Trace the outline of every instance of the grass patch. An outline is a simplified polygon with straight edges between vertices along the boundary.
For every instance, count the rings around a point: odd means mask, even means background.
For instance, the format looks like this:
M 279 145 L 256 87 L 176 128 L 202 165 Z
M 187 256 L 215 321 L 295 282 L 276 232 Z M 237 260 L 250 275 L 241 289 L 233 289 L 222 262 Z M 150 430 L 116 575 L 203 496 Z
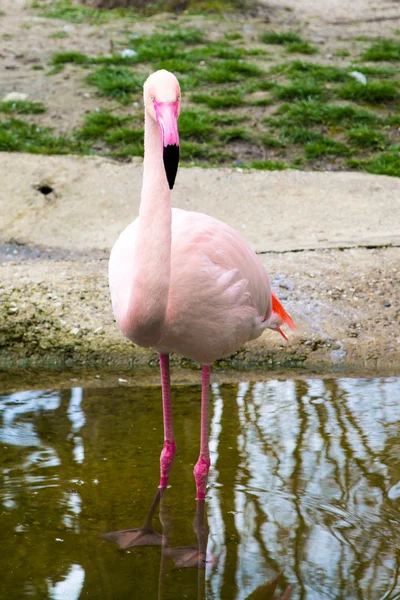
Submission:
M 302 38 L 298 34 L 294 32 L 283 32 L 270 31 L 262 33 L 260 40 L 266 44 L 273 45 L 284 45 L 290 43 L 299 43 L 303 42 Z
M 183 58 L 170 58 L 172 59 L 163 60 L 156 64 L 156 69 L 165 69 L 172 72 L 176 74 L 190 74 L 193 76 L 197 74 L 198 70 L 190 61 Z
M 225 38 L 228 40 L 236 40 L 243 39 L 243 37 L 240 33 L 236 32 L 228 32 L 226 33 L 225 34 Z
M 301 41 L 299 42 L 294 42 L 285 44 L 285 48 L 287 52 L 292 53 L 296 53 L 308 55 L 312 55 L 318 53 L 318 48 L 312 45 L 306 41 Z
M 75 4 L 70 0 L 58 0 L 47 5 L 37 1 L 32 3 L 32 8 L 37 8 L 41 10 L 41 15 L 45 17 L 59 19 L 73 23 L 82 23 L 88 21 L 97 24 L 105 23 L 114 17 L 128 17 L 132 18 L 136 15 L 130 8 L 118 8 L 107 10 L 102 10 L 79 4 Z
M 265 134 L 260 136 L 260 140 L 265 147 L 270 148 L 282 148 L 286 146 L 285 142 L 278 138 L 267 134 Z
M 104 141 L 108 143 L 113 145 L 124 144 L 140 144 L 143 152 L 144 134 L 144 129 L 136 129 L 120 128 L 113 131 L 104 137 Z
M 292 84 L 285 86 L 276 86 L 273 93 L 276 98 L 283 100 L 304 100 L 314 98 L 322 98 L 327 96 L 327 92 L 324 87 L 314 80 L 309 79 L 307 80 L 294 80 Z
M 398 40 L 390 39 L 382 39 L 374 42 L 362 55 L 362 59 L 369 61 L 400 61 L 400 43 Z
M 348 131 L 347 136 L 348 141 L 354 146 L 361 149 L 365 148 L 369 149 L 378 150 L 382 150 L 386 147 L 387 143 L 387 137 L 383 134 L 381 132 L 375 131 L 365 127 L 359 127 Z
M 50 34 L 48 37 L 51 39 L 64 39 L 69 37 L 69 35 L 67 31 L 60 31 Z
M 131 100 L 131 94 L 142 92 L 143 78 L 136 75 L 129 69 L 125 67 L 111 66 L 104 66 L 88 75 L 86 79 L 87 83 L 96 87 L 99 91 L 101 96 L 113 98 L 121 103 L 128 104 Z
M 198 111 L 189 109 L 181 113 L 179 120 L 179 132 L 182 139 L 188 139 L 192 141 L 203 142 L 210 141 L 214 132 L 214 127 L 208 113 L 204 111 Z
M 222 143 L 228 143 L 234 141 L 254 141 L 251 135 L 246 128 L 242 127 L 237 127 L 223 130 L 218 132 L 218 136 Z
M 340 87 L 337 94 L 342 98 L 358 102 L 373 104 L 383 104 L 395 100 L 398 96 L 398 86 L 397 82 L 391 81 L 387 81 L 369 82 L 364 85 L 356 81 L 351 81 Z
M 83 128 L 78 131 L 77 135 L 83 139 L 93 140 L 102 138 L 104 135 L 112 129 L 121 127 L 132 119 L 129 117 L 123 117 L 112 115 L 109 111 L 103 110 L 102 110 L 87 114 L 84 121 Z
M 18 100 L 14 101 L 0 101 L 0 112 L 8 114 L 38 114 L 46 112 L 46 107 L 42 103 Z
M 76 141 L 71 138 L 54 136 L 51 128 L 43 127 L 17 119 L 10 119 L 0 123 L 0 151 L 11 151 L 26 152 L 38 154 L 64 154 L 73 152 L 86 153 L 88 149 L 81 143 Z
M 266 124 L 275 124 L 275 126 L 280 126 L 303 127 L 315 125 L 326 125 L 335 126 L 371 124 L 380 122 L 381 120 L 374 112 L 364 109 L 357 108 L 349 105 L 345 105 L 325 104 L 316 100 L 306 100 L 291 104 L 284 104 L 277 110 L 276 115 L 283 115 L 280 117 L 273 117 L 266 120 Z
M 223 83 L 239 82 L 248 78 L 260 77 L 262 74 L 262 70 L 255 65 L 243 61 L 225 60 L 216 63 L 206 70 L 202 71 L 201 78 L 205 82 L 214 84 Z
M 398 73 L 398 69 L 388 66 L 383 67 L 374 65 L 372 66 L 368 66 L 359 66 L 358 70 L 367 76 L 382 77 L 393 77 Z
M 252 161 L 249 166 L 254 169 L 263 170 L 284 170 L 288 168 L 287 164 L 282 162 L 267 160 L 262 161 L 256 160 L 257 161 Z
M 198 94 L 194 94 L 190 97 L 193 102 L 205 104 L 210 108 L 215 109 L 224 108 L 228 108 L 240 106 L 244 104 L 243 95 L 239 93 L 235 90 L 234 91 L 228 90 L 220 90 L 222 91 L 210 94 L 202 93 Z
M 394 151 L 392 152 L 387 152 L 381 153 L 372 159 L 363 161 L 355 159 L 348 160 L 348 167 L 362 169 L 370 173 L 377 174 L 400 177 L 400 155 L 398 151 Z
M 281 129 L 281 136 L 283 140 L 289 143 L 299 144 L 303 145 L 309 142 L 313 142 L 322 138 L 322 134 L 319 132 L 301 127 L 286 127 Z
M 311 159 L 315 159 L 324 157 L 328 155 L 333 156 L 344 156 L 349 154 L 349 148 L 345 144 L 336 141 L 330 138 L 322 137 L 321 138 L 309 143 L 305 144 L 305 153 L 307 158 Z
M 327 66 L 310 63 L 298 60 L 291 63 L 285 63 L 275 68 L 275 72 L 281 72 L 285 71 L 289 77 L 298 80 L 301 78 L 310 78 L 319 82 L 344 82 L 348 80 L 348 73 L 344 70 L 335 66 Z
M 64 65 L 70 63 L 81 65 L 89 63 L 91 61 L 87 55 L 77 52 L 71 51 L 69 52 L 65 52 L 56 54 L 52 56 L 51 64 L 56 66 L 59 65 Z

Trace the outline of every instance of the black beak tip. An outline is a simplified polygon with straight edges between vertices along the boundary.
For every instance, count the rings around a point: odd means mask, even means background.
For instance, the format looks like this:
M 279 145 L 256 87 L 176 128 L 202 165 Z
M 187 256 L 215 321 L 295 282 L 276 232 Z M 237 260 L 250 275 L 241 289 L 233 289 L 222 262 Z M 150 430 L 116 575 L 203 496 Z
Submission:
M 174 185 L 178 168 L 179 160 L 179 146 L 174 144 L 175 145 L 168 145 L 164 147 L 163 158 L 164 165 L 167 179 L 170 189 L 172 190 Z

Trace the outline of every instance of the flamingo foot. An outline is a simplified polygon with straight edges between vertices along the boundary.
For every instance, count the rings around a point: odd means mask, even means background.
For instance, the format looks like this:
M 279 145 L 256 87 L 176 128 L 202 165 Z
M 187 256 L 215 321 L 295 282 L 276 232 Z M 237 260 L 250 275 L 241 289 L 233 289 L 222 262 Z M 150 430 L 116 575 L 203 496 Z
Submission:
M 136 529 L 130 529 L 107 533 L 101 536 L 104 540 L 117 543 L 120 550 L 125 550 L 132 547 L 139 546 L 160 546 L 165 544 L 165 537 L 158 533 L 151 527 L 141 527 Z
M 176 445 L 175 441 L 165 440 L 163 449 L 160 456 L 160 483 L 159 488 L 163 489 L 167 486 L 169 475 L 172 468 L 173 462 L 176 452 Z
M 210 458 L 208 457 L 200 456 L 194 468 L 194 474 L 196 485 L 197 493 L 196 500 L 204 500 L 210 466 Z
M 203 570 L 205 569 L 206 561 L 206 557 L 205 553 L 199 551 L 198 547 L 194 546 L 186 546 L 188 547 L 166 548 L 163 551 L 164 555 L 173 560 L 176 568 L 197 568 Z

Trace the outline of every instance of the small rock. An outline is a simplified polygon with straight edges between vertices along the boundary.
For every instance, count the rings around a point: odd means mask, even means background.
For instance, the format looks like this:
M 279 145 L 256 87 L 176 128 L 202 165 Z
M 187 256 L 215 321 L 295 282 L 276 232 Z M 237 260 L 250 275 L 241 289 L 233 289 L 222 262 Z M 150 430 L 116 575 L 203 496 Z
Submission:
M 127 48 L 125 49 L 124 49 L 120 52 L 120 56 L 123 58 L 133 58 L 137 56 L 138 54 L 135 50 Z
M 358 71 L 353 71 L 349 73 L 349 75 L 363 85 L 365 85 L 367 84 L 367 80 L 366 76 L 362 73 Z
M 122 378 L 119 378 L 118 381 L 120 383 L 127 383 L 127 380 Z
M 73 335 L 78 335 L 80 331 L 81 330 L 77 327 L 76 327 L 72 329 L 71 329 L 70 333 Z
M 91 98 L 91 94 L 88 92 L 84 92 L 83 95 L 83 97 L 87 99 Z
M 384 305 L 384 307 L 390 307 L 391 305 L 391 303 L 387 302 L 385 302 Z
M 28 94 L 24 93 L 14 92 L 10 92 L 3 97 L 3 101 L 23 101 L 27 100 L 28 96 Z

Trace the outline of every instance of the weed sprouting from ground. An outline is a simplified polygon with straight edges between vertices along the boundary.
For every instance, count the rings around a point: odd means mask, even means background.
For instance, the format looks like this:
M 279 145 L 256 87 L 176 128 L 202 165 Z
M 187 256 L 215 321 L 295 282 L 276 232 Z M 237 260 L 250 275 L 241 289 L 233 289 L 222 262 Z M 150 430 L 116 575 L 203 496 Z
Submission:
M 339 90 L 339 96 L 347 100 L 352 100 L 356 102 L 371 104 L 385 104 L 394 100 L 398 97 L 398 83 L 393 81 L 387 81 L 369 82 L 364 85 L 356 81 L 352 81 L 343 85 Z
M 400 61 L 400 43 L 398 40 L 390 39 L 383 39 L 375 41 L 363 54 L 362 59 L 369 61 Z
M 297 33 L 293 32 L 284 32 L 268 31 L 261 34 L 260 38 L 263 43 L 274 45 L 284 45 L 290 43 L 301 43 L 303 40 Z
M 46 112 L 46 107 L 41 103 L 22 100 L 9 101 L 4 101 L 0 102 L 0 112 L 10 114 L 38 114 Z
M 131 99 L 133 93 L 141 93 L 143 84 L 143 77 L 138 76 L 129 69 L 125 67 L 111 66 L 107 66 L 99 69 L 88 75 L 86 79 L 87 83 L 96 87 L 99 91 L 100 95 L 109 97 L 117 100 L 122 103 L 128 103 Z

